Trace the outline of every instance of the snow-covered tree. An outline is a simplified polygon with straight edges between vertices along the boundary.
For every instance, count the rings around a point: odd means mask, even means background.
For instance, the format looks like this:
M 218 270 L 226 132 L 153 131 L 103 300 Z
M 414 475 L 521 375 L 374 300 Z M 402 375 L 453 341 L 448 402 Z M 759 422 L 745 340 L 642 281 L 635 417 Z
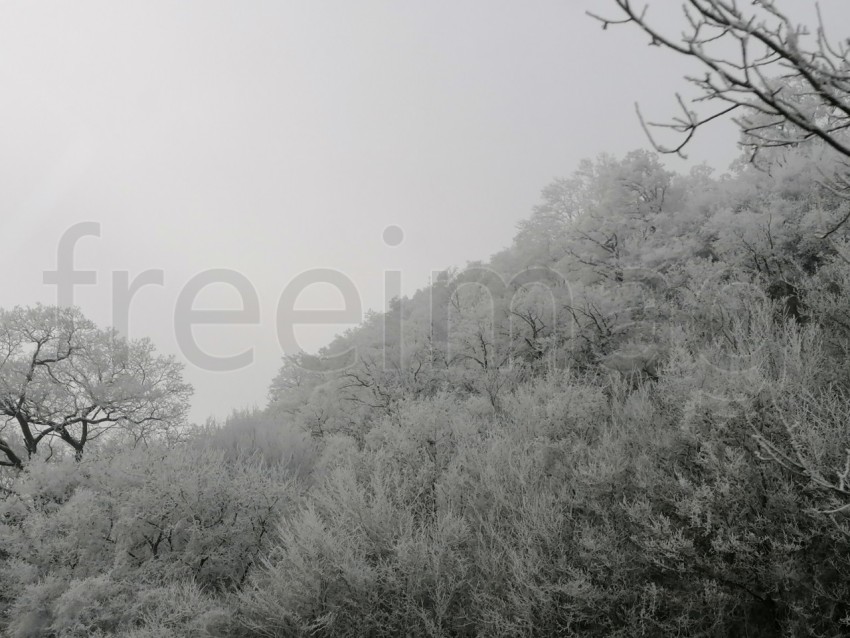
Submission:
M 173 357 L 158 355 L 149 340 L 128 341 L 113 331 L 101 329 L 73 308 L 39 306 L 0 311 L 0 414 L 4 418 L 0 428 L 0 451 L 5 457 L 0 464 L 19 468 L 38 451 L 40 444 L 65 443 L 79 458 L 88 442 L 115 428 L 123 429 L 139 440 L 180 425 L 186 416 L 191 388 L 182 378 L 182 365 Z

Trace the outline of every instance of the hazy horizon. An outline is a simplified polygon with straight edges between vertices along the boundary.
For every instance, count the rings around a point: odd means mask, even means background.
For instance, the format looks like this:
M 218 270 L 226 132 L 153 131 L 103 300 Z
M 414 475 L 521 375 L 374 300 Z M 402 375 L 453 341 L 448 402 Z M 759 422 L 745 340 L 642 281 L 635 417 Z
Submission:
M 633 110 L 636 101 L 654 121 L 675 115 L 675 91 L 688 92 L 682 78 L 689 63 L 649 45 L 635 29 L 603 29 L 584 14 L 593 2 L 537 2 L 325 3 L 227 2 L 204 0 L 178 3 L 7 2 L 0 5 L 0 78 L 6 91 L 0 101 L 5 236 L 2 264 L 8 275 L 0 307 L 56 302 L 56 287 L 43 283 L 43 272 L 56 269 L 58 238 L 75 223 L 100 223 L 100 237 L 82 237 L 75 247 L 76 269 L 97 272 L 97 284 L 77 286 L 75 302 L 100 325 L 112 324 L 112 273 L 162 269 L 165 285 L 143 287 L 134 298 L 128 327 L 131 338 L 150 337 L 160 351 L 182 356 L 174 336 L 173 315 L 179 290 L 197 273 L 220 268 L 241 272 L 258 293 L 260 324 L 196 328 L 197 341 L 210 353 L 227 356 L 253 347 L 254 363 L 235 372 L 213 373 L 187 364 L 186 377 L 195 387 L 192 418 L 223 417 L 236 408 L 265 405 L 265 392 L 283 356 L 275 334 L 275 310 L 282 291 L 295 276 L 314 267 L 336 269 L 354 281 L 366 309 L 384 309 L 384 271 L 401 271 L 404 295 L 428 284 L 430 273 L 492 255 L 510 243 L 516 223 L 528 215 L 548 181 L 572 173 L 581 159 L 649 147 Z M 734 158 L 734 125 L 720 121 L 689 147 L 689 158 L 664 160 L 676 171 L 704 162 L 722 172 Z M 196 307 L 238 308 L 240 300 L 227 285 L 215 285 L 198 294 Z M 340 294 L 328 285 L 316 285 L 299 298 L 299 307 L 334 308 Z M 297 333 L 304 349 L 315 351 L 348 325 L 303 328 Z M 382 238 L 388 225 L 401 227 L 405 240 L 396 247 Z M 823 4 L 825 15 L 850 17 L 850 9 L 833 1 Z

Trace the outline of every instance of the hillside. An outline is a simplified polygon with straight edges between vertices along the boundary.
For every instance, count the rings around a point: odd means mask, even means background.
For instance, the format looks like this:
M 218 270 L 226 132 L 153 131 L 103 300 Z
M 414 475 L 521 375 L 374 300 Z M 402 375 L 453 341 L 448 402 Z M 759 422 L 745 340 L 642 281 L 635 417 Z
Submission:
M 543 188 L 541 202 L 518 228 L 513 245 L 484 262 L 445 272 L 425 288 L 339 337 L 320 353 L 287 359 L 272 384 L 268 409 L 174 435 L 131 440 L 121 433 L 91 444 L 83 456 L 56 452 L 31 458 L 25 470 L 4 475 L 2 510 L 2 620 L 7 636 L 134 636 L 431 635 L 435 636 L 838 635 L 850 620 L 847 440 L 850 320 L 847 229 L 821 237 L 847 210 L 846 200 L 818 185 L 826 155 L 812 144 L 784 156 L 767 173 L 742 162 L 732 174 L 714 178 L 706 167 L 676 176 L 647 151 L 584 162 L 573 175 Z

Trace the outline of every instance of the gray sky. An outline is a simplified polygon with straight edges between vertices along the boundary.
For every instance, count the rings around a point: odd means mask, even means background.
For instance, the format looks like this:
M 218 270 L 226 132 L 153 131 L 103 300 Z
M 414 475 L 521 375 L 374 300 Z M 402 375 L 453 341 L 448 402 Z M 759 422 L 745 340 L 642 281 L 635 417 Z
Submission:
M 634 101 L 659 120 L 673 113 L 672 92 L 682 89 L 687 63 L 651 46 L 634 29 L 602 29 L 583 14 L 589 6 L 604 13 L 610 3 L 599 0 L 374 0 L 228 1 L 211 0 L 64 2 L 0 1 L 0 221 L 3 239 L 1 306 L 56 301 L 56 289 L 42 283 L 42 271 L 55 269 L 58 238 L 80 220 L 100 222 L 101 236 L 80 239 L 75 258 L 78 269 L 97 271 L 97 284 L 77 287 L 75 301 L 99 324 L 111 324 L 112 272 L 164 269 L 166 285 L 146 287 L 136 296 L 130 314 L 130 336 L 150 336 L 162 351 L 181 355 L 174 336 L 173 315 L 178 291 L 194 274 L 213 267 L 241 271 L 255 287 L 261 303 L 260 325 L 197 328 L 198 341 L 210 354 L 229 355 L 254 347 L 254 364 L 238 372 L 208 373 L 188 365 L 187 376 L 196 387 L 193 418 L 227 414 L 231 408 L 265 404 L 266 390 L 283 354 L 275 336 L 275 313 L 279 295 L 294 276 L 312 267 L 337 268 L 355 281 L 365 308 L 382 308 L 384 270 L 401 270 L 406 293 L 426 284 L 431 271 L 486 257 L 510 243 L 516 222 L 529 214 L 542 187 L 555 177 L 569 175 L 581 158 L 647 146 L 633 111 Z M 723 168 L 736 156 L 732 126 L 720 124 L 690 148 L 691 160 Z M 222 284 L 203 290 L 196 305 L 233 309 L 241 304 L 233 290 Z M 298 299 L 305 307 L 334 308 L 340 297 L 330 286 L 313 286 Z M 298 330 L 302 346 L 314 351 L 345 325 Z M 406 240 L 397 248 L 384 245 L 381 232 L 391 223 L 403 228 Z M 823 3 L 829 17 L 850 25 L 850 9 L 833 0 Z M 656 11 L 671 11 L 678 3 L 658 0 Z M 688 165 L 671 159 L 674 169 Z

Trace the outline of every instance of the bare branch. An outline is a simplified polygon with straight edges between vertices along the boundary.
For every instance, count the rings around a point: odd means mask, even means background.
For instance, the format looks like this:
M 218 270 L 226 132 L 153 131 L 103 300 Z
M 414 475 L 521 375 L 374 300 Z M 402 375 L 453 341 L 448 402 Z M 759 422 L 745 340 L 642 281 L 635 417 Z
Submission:
M 622 13 L 620 18 L 603 17 L 594 13 L 587 13 L 604 26 L 634 24 L 650 37 L 650 43 L 695 60 L 705 70 L 705 74 L 684 78 L 700 92 L 693 100 L 694 105 L 715 100 L 727 105 L 704 116 L 690 110 L 680 95 L 675 96 L 682 114 L 667 123 L 648 122 L 636 105 L 639 122 L 655 151 L 685 157 L 684 150 L 700 128 L 739 109 L 746 113 L 734 119 L 742 134 L 741 145 L 749 150 L 751 161 L 756 162 L 762 150 L 790 148 L 818 141 L 833 151 L 838 157 L 850 159 L 850 51 L 846 43 L 834 44 L 826 35 L 823 16 L 818 6 L 816 28 L 793 23 L 774 1 L 753 2 L 747 11 L 729 0 L 683 0 L 682 4 L 687 30 L 677 37 L 663 33 L 649 17 L 649 5 L 635 6 L 634 0 L 611 0 Z M 669 129 L 683 138 L 674 145 L 661 144 L 653 134 L 654 129 Z M 849 216 L 823 234 L 824 239 L 850 221 Z M 836 167 L 838 177 L 847 173 L 847 167 L 840 164 Z

